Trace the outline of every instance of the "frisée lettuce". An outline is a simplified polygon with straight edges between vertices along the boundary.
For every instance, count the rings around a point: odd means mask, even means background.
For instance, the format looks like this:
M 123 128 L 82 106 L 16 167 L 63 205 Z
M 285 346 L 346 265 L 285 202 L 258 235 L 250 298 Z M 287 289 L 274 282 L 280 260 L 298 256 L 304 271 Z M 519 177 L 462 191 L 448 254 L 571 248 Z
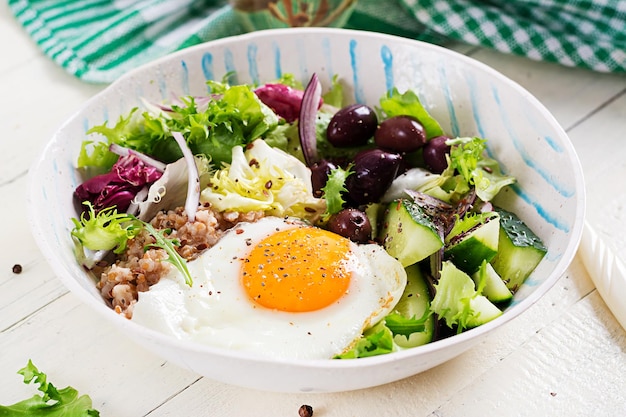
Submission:
M 457 332 L 461 333 L 465 329 L 474 327 L 487 322 L 502 314 L 502 311 L 490 302 L 481 294 L 482 288 L 477 289 L 472 278 L 459 269 L 451 261 L 445 261 L 443 265 L 439 281 L 435 286 L 435 295 L 431 304 L 432 311 L 445 320 L 449 327 L 457 326 Z
M 118 212 L 114 206 L 96 213 L 89 202 L 85 202 L 89 209 L 87 213 L 83 212 L 79 219 L 71 218 L 74 225 L 71 233 L 76 245 L 77 259 L 87 259 L 84 253 L 84 248 L 94 251 L 113 251 L 118 254 L 123 253 L 127 246 L 128 240 L 134 238 L 143 229 L 147 230 L 156 242 L 147 246 L 165 250 L 168 256 L 163 260 L 175 266 L 181 273 L 190 287 L 193 281 L 185 260 L 178 253 L 174 247 L 180 245 L 180 241 L 176 239 L 171 239 L 164 235 L 170 233 L 169 229 L 157 230 L 149 223 L 140 220 L 131 214 Z
M 476 137 L 463 137 L 445 141 L 451 146 L 449 166 L 457 170 L 468 185 L 475 186 L 477 196 L 484 201 L 491 201 L 502 188 L 515 182 L 515 178 L 510 176 L 503 175 L 497 161 L 485 155 L 486 145 L 485 147 L 486 140 Z
M 220 95 L 214 95 L 208 100 L 190 96 L 181 98 L 179 104 L 173 104 L 169 107 L 163 106 L 151 105 L 149 110 L 139 113 L 136 107 L 125 117 L 121 116 L 114 126 L 109 127 L 107 123 L 93 127 L 86 133 L 103 135 L 106 141 L 95 142 L 91 139 L 83 141 L 78 161 L 78 168 L 95 167 L 106 172 L 117 160 L 117 156 L 108 150 L 109 145 L 113 143 L 146 154 L 166 163 L 174 162 L 183 156 L 171 133 L 181 131 L 194 155 L 202 154 L 210 158 L 213 163 L 219 166 L 223 162 L 230 162 L 231 150 L 234 146 L 247 144 L 271 131 L 279 125 L 280 117 L 258 98 L 250 86 L 246 85 L 229 86 L 221 83 Z
M 325 200 L 313 197 L 310 172 L 304 164 L 296 158 L 278 149 L 271 147 L 262 140 L 256 140 L 244 151 L 243 146 L 232 147 L 232 162 L 214 173 L 207 186 L 201 193 L 200 202 L 209 203 L 217 210 L 246 212 L 263 210 L 266 214 L 279 217 L 294 216 L 314 222 L 326 209 Z

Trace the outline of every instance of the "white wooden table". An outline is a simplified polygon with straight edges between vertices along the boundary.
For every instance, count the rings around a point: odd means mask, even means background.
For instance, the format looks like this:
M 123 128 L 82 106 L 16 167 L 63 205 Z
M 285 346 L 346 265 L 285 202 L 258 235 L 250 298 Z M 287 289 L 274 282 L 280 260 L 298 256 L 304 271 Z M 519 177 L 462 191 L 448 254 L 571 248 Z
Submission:
M 55 129 L 87 99 L 105 87 L 85 84 L 67 74 L 42 55 L 11 16 L 4 1 L 0 6 L 0 209 L 3 230 L 0 246 L 0 404 L 10 404 L 33 395 L 34 388 L 25 386 L 16 372 L 31 358 L 58 388 L 70 385 L 91 396 L 102 416 L 297 416 L 300 404 L 311 404 L 316 416 L 626 416 L 626 334 L 603 302 L 578 257 L 547 295 L 530 309 L 481 344 L 457 358 L 434 369 L 396 383 L 361 391 L 331 394 L 276 394 L 243 389 L 211 381 L 164 361 L 132 343 L 68 292 L 41 256 L 30 233 L 26 212 L 27 170 Z M 456 45 L 455 49 L 496 68 L 528 89 L 551 110 L 570 136 L 580 154 L 587 182 L 589 219 L 603 235 L 621 248 L 621 257 L 626 257 L 626 76 L 593 73 L 504 55 L 478 48 Z M 20 275 L 11 272 L 15 263 L 23 266 Z

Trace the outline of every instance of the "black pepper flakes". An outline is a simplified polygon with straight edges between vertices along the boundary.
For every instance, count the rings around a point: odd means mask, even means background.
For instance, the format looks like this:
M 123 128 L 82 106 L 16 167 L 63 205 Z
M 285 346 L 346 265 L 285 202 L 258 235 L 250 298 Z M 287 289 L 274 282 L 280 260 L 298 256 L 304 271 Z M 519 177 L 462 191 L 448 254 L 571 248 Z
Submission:
M 21 273 L 23 269 L 21 265 L 19 264 L 14 264 L 12 268 L 12 272 L 15 274 L 19 274 Z
M 306 405 L 301 405 L 298 412 L 300 417 L 312 417 L 313 415 L 313 408 L 309 405 L 304 404 Z

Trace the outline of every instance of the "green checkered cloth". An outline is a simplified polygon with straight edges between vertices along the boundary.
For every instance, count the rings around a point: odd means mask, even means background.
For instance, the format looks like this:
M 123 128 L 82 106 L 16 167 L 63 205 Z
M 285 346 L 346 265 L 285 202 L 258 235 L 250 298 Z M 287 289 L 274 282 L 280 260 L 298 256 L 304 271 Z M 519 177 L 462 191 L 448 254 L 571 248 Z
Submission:
M 520 55 L 536 60 L 556 62 L 566 66 L 577 66 L 601 72 L 626 72 L 626 0 L 363 0 L 359 0 L 347 24 L 347 28 L 372 30 L 444 45 L 451 40 L 492 48 L 502 52 Z M 179 49 L 210 40 L 240 34 L 243 30 L 226 0 L 8 0 L 11 10 L 44 53 L 69 72 L 87 82 L 102 83 L 110 82 L 134 67 Z

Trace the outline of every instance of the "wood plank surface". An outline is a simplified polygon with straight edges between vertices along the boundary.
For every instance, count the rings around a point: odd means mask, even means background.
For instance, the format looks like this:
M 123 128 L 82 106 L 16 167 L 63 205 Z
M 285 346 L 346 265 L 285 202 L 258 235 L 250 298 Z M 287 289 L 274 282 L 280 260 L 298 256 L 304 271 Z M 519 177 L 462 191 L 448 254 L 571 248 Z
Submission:
M 12 18 L 5 2 L 0 7 L 0 57 L 0 90 L 0 217 L 4 219 L 4 238 L 0 243 L 0 404 L 9 404 L 33 395 L 33 389 L 24 385 L 16 371 L 32 359 L 59 388 L 70 384 L 91 397 L 103 416 L 297 416 L 300 404 L 311 404 L 317 417 L 332 416 L 616 416 L 626 415 L 626 333 L 607 309 L 578 257 L 554 286 L 537 304 L 463 355 L 428 371 L 398 382 L 366 390 L 328 394 L 278 394 L 239 388 L 210 380 L 168 363 L 133 343 L 67 291 L 43 259 L 30 233 L 27 211 L 28 169 L 54 130 L 86 100 L 105 87 L 86 84 L 75 79 L 44 57 Z M 569 134 L 578 151 L 587 182 L 588 218 L 626 260 L 626 194 L 622 179 L 626 177 L 626 77 L 558 66 L 462 45 L 450 45 L 454 49 L 486 63 L 520 84 L 544 103 Z M 14 263 L 23 266 L 22 274 L 12 273 Z

